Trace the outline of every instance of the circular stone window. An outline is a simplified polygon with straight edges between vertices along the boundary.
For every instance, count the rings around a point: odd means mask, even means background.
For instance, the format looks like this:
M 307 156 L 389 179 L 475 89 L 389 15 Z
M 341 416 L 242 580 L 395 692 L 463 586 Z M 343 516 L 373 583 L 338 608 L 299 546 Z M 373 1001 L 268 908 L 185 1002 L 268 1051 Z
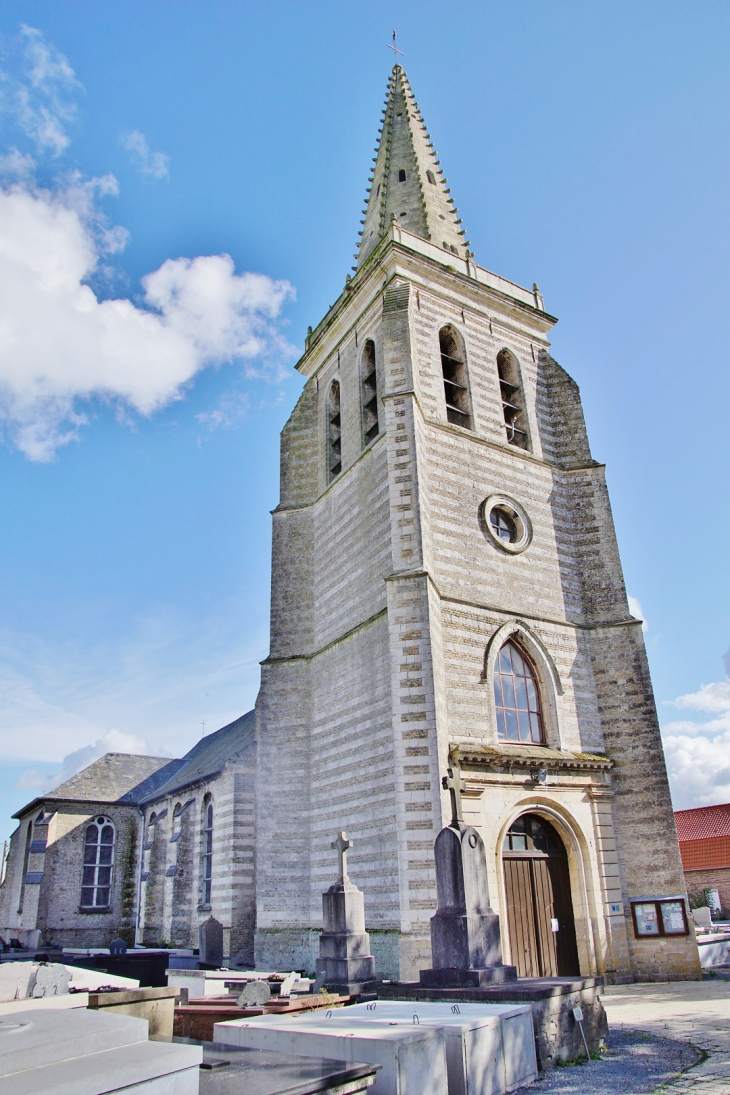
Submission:
M 505 551 L 515 554 L 524 551 L 530 544 L 532 537 L 532 528 L 526 513 L 520 505 L 511 499 L 494 495 L 486 499 L 482 506 L 484 526 L 494 541 Z

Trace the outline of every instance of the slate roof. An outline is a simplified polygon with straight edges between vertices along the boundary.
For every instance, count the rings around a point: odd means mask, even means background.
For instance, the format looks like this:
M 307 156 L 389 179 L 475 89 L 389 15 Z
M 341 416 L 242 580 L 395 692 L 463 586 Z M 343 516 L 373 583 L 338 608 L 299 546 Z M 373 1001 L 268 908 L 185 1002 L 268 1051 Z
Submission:
M 730 803 L 718 805 L 675 811 L 675 818 L 678 836 L 680 842 L 730 836 Z
M 255 711 L 252 710 L 219 730 L 202 738 L 185 756 L 176 769 L 170 773 L 166 782 L 157 786 L 141 800 L 145 804 L 174 792 L 197 781 L 212 777 L 223 769 L 225 765 L 253 741 L 255 733 Z
M 99 803 L 129 804 L 134 805 L 153 792 L 156 787 L 165 782 L 181 767 L 185 760 L 115 753 L 107 753 L 46 795 L 37 798 L 14 814 L 13 818 L 20 818 L 38 803 L 53 801 L 91 801 Z

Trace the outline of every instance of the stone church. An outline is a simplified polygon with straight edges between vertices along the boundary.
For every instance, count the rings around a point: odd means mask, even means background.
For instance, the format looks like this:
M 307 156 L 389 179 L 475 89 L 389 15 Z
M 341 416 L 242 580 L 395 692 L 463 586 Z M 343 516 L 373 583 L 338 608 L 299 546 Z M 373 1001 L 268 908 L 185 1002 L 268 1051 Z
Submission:
M 154 788 L 127 789 L 131 836 L 99 886 L 104 833 L 122 807 L 89 789 L 89 806 L 76 809 L 76 876 L 68 866 L 68 915 L 77 931 L 87 874 L 109 905 L 126 900 L 139 942 L 193 943 L 198 923 L 213 912 L 225 925 L 230 956 L 268 968 L 313 970 L 321 921 L 321 893 L 334 879 L 333 835 L 344 828 L 352 840 L 349 875 L 364 893 L 367 925 L 381 976 L 411 979 L 430 964 L 429 920 L 436 907 L 433 841 L 451 814 L 443 773 L 457 762 L 465 782 L 464 819 L 479 829 L 487 850 L 491 902 L 501 915 L 505 957 L 524 976 L 600 974 L 610 981 L 700 976 L 640 620 L 629 612 L 602 464 L 591 457 L 577 385 L 549 354 L 550 316 L 538 288 L 523 288 L 476 264 L 443 171 L 404 72 L 396 64 L 389 82 L 354 271 L 335 304 L 308 337 L 298 368 L 307 381 L 281 437 L 281 499 L 274 512 L 270 650 L 255 711 L 224 730 L 214 758 L 185 758 Z M 17 912 L 16 895 L 33 873 L 33 835 L 21 832 L 43 800 L 22 811 L 2 890 L 0 932 L 36 925 Z

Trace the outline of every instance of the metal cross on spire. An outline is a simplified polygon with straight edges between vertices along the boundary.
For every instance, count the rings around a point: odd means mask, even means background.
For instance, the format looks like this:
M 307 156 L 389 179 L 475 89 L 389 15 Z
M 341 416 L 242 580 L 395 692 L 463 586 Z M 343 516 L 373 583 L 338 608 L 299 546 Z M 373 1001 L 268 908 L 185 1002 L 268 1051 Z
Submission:
M 340 831 L 337 836 L 337 839 L 331 844 L 331 848 L 338 852 L 339 860 L 339 873 L 338 882 L 347 883 L 350 881 L 347 873 L 347 850 L 353 846 L 353 842 L 347 839 L 346 831 Z
M 442 784 L 443 788 L 449 790 L 451 799 L 452 815 L 450 826 L 458 830 L 464 823 L 462 813 L 461 796 L 466 790 L 466 783 L 462 780 L 460 767 L 453 761 L 451 765 L 447 769 L 447 775 L 442 777 Z
M 387 48 L 391 48 L 394 52 L 394 59 L 395 65 L 398 65 L 398 55 L 404 56 L 404 53 L 397 48 L 397 39 L 396 30 L 393 28 L 392 44 L 388 44 Z

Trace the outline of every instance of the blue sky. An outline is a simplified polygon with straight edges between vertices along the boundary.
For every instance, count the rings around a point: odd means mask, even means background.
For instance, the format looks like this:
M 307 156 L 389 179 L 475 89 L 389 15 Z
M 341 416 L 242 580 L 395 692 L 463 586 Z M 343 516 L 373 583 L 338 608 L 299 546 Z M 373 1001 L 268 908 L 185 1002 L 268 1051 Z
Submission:
M 177 754 L 253 705 L 268 637 L 269 511 L 277 503 L 278 434 L 301 388 L 293 367 L 306 331 L 337 297 L 351 263 L 391 57 L 386 47 L 395 23 L 407 72 L 438 149 L 478 263 L 526 285 L 538 280 L 549 311 L 560 317 L 552 352 L 581 385 L 594 457 L 605 462 L 628 587 L 649 621 L 646 637 L 677 806 L 730 800 L 730 688 L 721 656 L 728 650 L 728 354 L 724 320 L 730 296 L 730 9 L 724 4 L 531 2 L 288 2 L 6 2 L 0 10 L 0 250 L 0 328 L 18 336 L 0 352 L 0 759 L 0 817 L 9 833 L 9 814 L 57 777 L 108 748 Z M 51 279 L 55 304 L 39 308 L 38 285 Z M 51 363 L 42 385 L 34 368 L 40 354 Z

